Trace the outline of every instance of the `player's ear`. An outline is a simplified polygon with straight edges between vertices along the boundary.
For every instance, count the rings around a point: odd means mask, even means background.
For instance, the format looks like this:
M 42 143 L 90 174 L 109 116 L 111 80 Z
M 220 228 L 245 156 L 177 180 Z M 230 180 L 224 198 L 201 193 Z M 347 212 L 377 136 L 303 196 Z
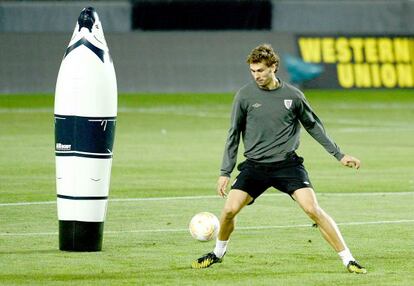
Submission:
M 273 64 L 269 67 L 271 67 L 273 73 L 276 73 L 277 69 L 278 68 L 276 64 Z
M 276 67 L 275 74 L 279 69 L 280 62 L 278 60 L 275 65 Z

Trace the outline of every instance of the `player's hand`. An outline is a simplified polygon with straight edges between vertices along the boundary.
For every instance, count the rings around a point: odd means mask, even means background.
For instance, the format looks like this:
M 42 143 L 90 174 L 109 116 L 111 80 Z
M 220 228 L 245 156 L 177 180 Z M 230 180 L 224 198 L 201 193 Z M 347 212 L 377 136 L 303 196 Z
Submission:
M 227 196 L 227 186 L 230 180 L 230 178 L 225 176 L 220 176 L 217 183 L 217 193 L 223 198 Z
M 340 161 L 343 165 L 348 167 L 353 168 L 359 169 L 361 164 L 360 160 L 354 157 L 345 154 L 343 158 Z

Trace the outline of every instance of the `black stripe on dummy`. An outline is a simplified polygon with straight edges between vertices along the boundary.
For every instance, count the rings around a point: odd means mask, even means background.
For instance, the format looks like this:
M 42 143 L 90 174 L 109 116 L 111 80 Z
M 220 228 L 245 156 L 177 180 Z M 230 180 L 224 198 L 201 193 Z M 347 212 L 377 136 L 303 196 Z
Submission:
M 65 221 L 59 220 L 59 249 L 65 251 L 101 251 L 102 249 L 104 222 L 92 222 L 70 221 Z
M 77 116 L 55 115 L 55 150 L 56 156 L 72 156 L 94 158 L 111 158 L 114 140 L 116 121 L 116 117 L 83 117 Z
M 64 53 L 64 58 L 71 52 L 78 47 L 82 45 L 86 46 L 89 49 L 103 62 L 104 62 L 104 56 L 105 52 L 92 44 L 87 39 L 83 37 L 75 43 L 67 48 L 65 54 Z
M 112 158 L 112 153 L 110 154 L 98 154 L 100 155 L 92 154 L 88 154 L 76 152 L 64 151 L 58 151 L 57 153 L 56 151 L 56 156 L 65 157 L 69 157 L 73 156 L 87 158 L 93 158 L 108 159 Z
M 104 200 L 108 199 L 108 196 L 92 196 L 82 197 L 72 196 L 62 195 L 58 194 L 57 197 L 62 199 L 75 200 Z

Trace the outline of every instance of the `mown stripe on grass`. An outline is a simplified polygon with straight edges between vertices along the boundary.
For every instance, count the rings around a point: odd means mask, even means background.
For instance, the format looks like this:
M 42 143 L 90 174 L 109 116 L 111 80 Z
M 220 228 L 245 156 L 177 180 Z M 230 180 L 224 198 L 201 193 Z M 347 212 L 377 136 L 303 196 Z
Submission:
M 349 222 L 337 223 L 337 225 L 342 226 L 368 225 L 398 224 L 405 224 L 414 223 L 414 219 L 401 219 L 399 220 L 389 220 L 375 221 L 353 222 Z M 186 232 L 190 231 L 186 228 L 181 228 L 179 229 L 158 229 L 136 230 L 108 231 L 104 231 L 104 233 L 109 235 L 113 234 L 132 233 L 163 233 Z M 299 228 L 303 228 L 312 227 L 312 224 L 297 224 L 295 225 L 286 225 L 256 226 L 238 227 L 237 229 L 238 231 L 251 230 L 261 230 L 278 229 Z M 58 232 L 42 232 L 24 233 L 26 232 L 18 233 L 7 232 L 3 233 L 0 233 L 0 236 L 41 236 L 58 235 Z
M 220 197 L 216 195 L 207 195 L 203 196 L 188 196 L 166 197 L 159 197 L 137 198 L 108 198 L 112 202 L 131 202 L 136 201 L 138 202 L 175 200 L 188 200 L 211 199 L 220 199 Z M 346 196 L 344 197 L 353 196 L 359 197 L 370 196 L 414 196 L 414 192 L 360 192 L 356 193 L 318 193 L 318 196 L 328 196 L 337 197 Z M 55 204 L 56 201 L 43 201 L 38 202 L 24 202 L 4 203 L 0 203 L 0 207 L 15 206 L 45 205 L 51 204 Z M 276 196 L 286 196 L 281 193 L 276 193 L 274 194 L 264 194 L 263 196 L 267 197 Z

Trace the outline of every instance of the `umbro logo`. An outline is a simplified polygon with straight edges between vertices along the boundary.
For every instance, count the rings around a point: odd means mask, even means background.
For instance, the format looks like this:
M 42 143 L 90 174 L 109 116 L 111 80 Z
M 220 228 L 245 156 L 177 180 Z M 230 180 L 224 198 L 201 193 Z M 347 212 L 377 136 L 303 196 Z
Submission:
M 257 103 L 256 103 L 252 105 L 252 107 L 257 108 L 258 108 L 263 104 Z

